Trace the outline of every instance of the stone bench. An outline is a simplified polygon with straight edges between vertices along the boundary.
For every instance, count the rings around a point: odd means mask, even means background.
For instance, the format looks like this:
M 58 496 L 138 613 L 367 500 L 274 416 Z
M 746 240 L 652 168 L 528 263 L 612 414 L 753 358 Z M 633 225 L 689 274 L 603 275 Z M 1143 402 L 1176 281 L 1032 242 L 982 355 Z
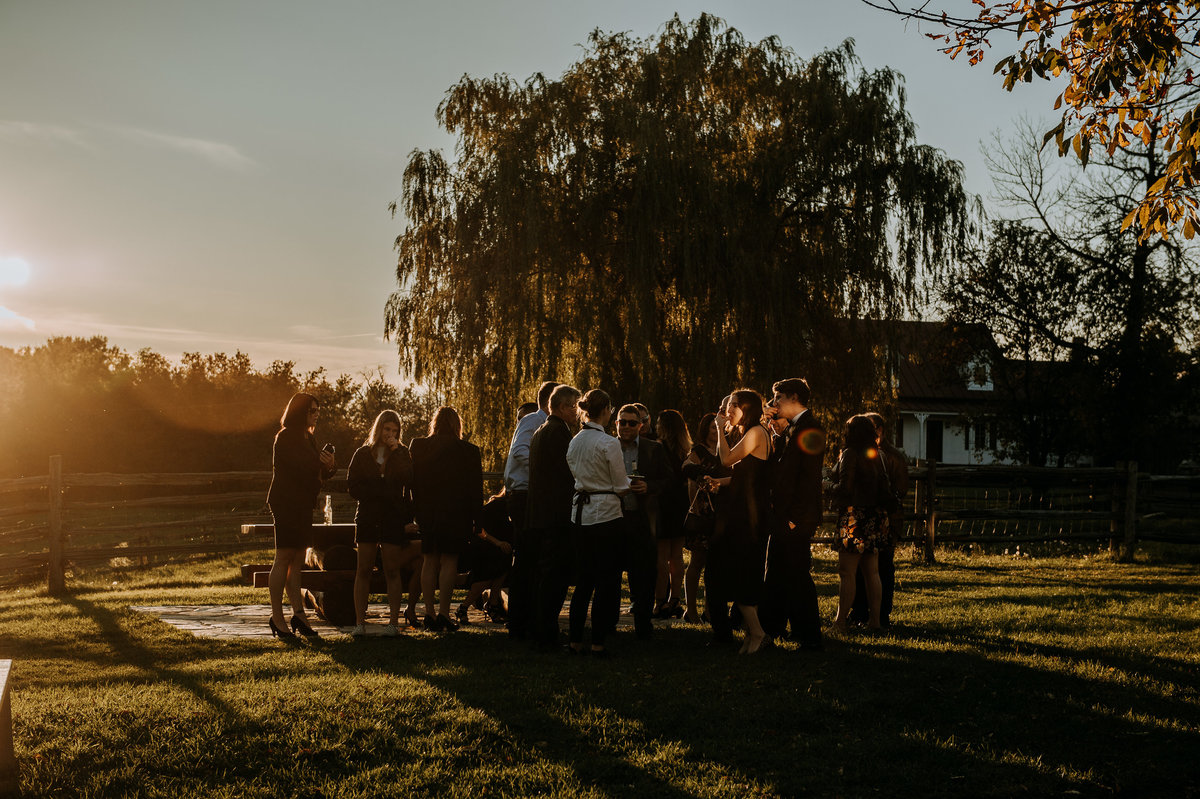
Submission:
M 19 791 L 19 770 L 15 757 L 12 724 L 10 679 L 12 660 L 0 660 L 0 795 L 17 795 Z

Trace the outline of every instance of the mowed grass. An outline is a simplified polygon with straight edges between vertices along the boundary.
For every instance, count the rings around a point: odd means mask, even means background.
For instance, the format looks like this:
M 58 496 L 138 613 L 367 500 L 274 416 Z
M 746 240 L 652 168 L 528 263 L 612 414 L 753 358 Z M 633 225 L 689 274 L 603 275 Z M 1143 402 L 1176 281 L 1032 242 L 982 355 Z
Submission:
M 395 640 L 328 639 L 317 645 L 201 640 L 128 608 L 132 605 L 258 603 L 266 593 L 239 585 L 237 564 L 254 556 L 94 575 L 60 599 L 29 588 L 0 593 L 0 657 L 13 658 L 13 715 L 24 796 L 567 797 L 921 796 L 1196 796 L 1200 782 L 1200 583 L 1195 565 L 1145 562 L 1122 566 L 1103 558 L 1021 558 L 941 554 L 942 563 L 930 567 L 901 559 L 895 630 L 879 636 L 860 631 L 829 640 L 824 654 L 800 653 L 788 644 L 752 659 L 709 647 L 707 630 L 684 625 L 662 630 L 647 644 L 621 633 L 610 661 L 537 654 L 481 627 L 446 636 L 417 633 Z M 823 552 L 816 563 L 824 617 L 833 615 L 837 562 Z

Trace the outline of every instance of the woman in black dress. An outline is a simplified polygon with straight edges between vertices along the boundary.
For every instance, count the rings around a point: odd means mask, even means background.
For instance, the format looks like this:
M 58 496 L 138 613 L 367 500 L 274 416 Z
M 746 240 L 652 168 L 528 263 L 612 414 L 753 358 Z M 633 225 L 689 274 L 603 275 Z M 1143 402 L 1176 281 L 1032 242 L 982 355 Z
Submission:
M 699 514 L 696 520 L 701 527 L 686 531 L 685 546 L 689 551 L 690 557 L 684 580 L 687 611 L 683 617 L 686 622 L 696 624 L 708 620 L 708 613 L 701 615 L 698 604 L 700 579 L 706 567 L 710 541 L 718 505 L 723 502 L 726 494 L 720 492 L 721 487 L 729 484 L 731 471 L 722 465 L 718 452 L 718 443 L 714 413 L 707 413 L 700 419 L 697 429 L 699 435 L 681 469 L 688 482 L 689 501 Z
M 658 440 L 665 451 L 669 474 L 658 499 L 658 510 L 656 530 L 657 563 L 656 601 L 653 613 L 654 618 L 678 618 L 683 615 L 680 599 L 682 594 L 684 567 L 683 563 L 684 523 L 689 503 L 687 480 L 682 471 L 682 465 L 691 452 L 692 442 L 686 423 L 677 410 L 663 410 L 658 419 L 657 430 Z
M 378 415 L 364 444 L 353 454 L 348 470 L 347 479 L 349 494 L 359 501 L 355 517 L 357 554 L 357 569 L 354 586 L 356 625 L 352 633 L 356 637 L 365 635 L 365 620 L 372 572 L 379 554 L 386 579 L 389 604 L 389 622 L 383 634 L 391 636 L 399 635 L 398 622 L 404 590 L 403 572 L 406 565 L 420 556 L 419 546 L 412 542 L 412 535 L 417 532 L 411 495 L 413 468 L 409 450 L 400 442 L 401 426 L 399 415 L 393 410 L 385 410 Z M 415 619 L 415 608 L 409 609 Z
M 269 623 L 273 636 L 293 639 L 297 633 L 310 637 L 318 637 L 307 622 L 301 594 L 301 577 L 306 551 L 313 541 L 312 516 L 323 481 L 335 473 L 335 460 L 332 451 L 318 451 L 313 434 L 319 415 L 318 400 L 310 394 L 297 392 L 290 398 L 281 420 L 281 428 L 275 437 L 272 456 L 272 477 L 267 500 L 274 522 L 276 552 L 269 576 L 269 591 L 272 613 Z M 293 613 L 290 632 L 281 608 L 285 588 Z
M 752 654 L 759 651 L 765 639 L 765 633 L 758 619 L 757 608 L 762 597 L 767 538 L 767 518 L 769 511 L 769 488 L 767 468 L 771 450 L 770 440 L 762 424 L 763 398 L 755 391 L 744 389 L 732 393 L 727 416 L 716 416 L 719 455 L 723 465 L 732 469 L 732 478 L 728 487 L 728 496 L 717 519 L 711 543 L 706 582 L 710 603 L 716 598 L 716 608 L 710 607 L 715 632 L 720 639 L 728 635 L 727 621 L 723 623 L 726 602 L 731 599 L 736 603 L 744 621 L 747 633 L 740 653 Z M 736 446 L 730 448 L 724 429 L 726 422 L 741 433 Z
M 874 421 L 864 415 L 856 415 L 847 422 L 844 448 L 835 467 L 833 488 L 834 506 L 839 515 L 838 529 L 833 548 L 839 553 L 839 573 L 840 583 L 838 613 L 834 620 L 834 629 L 845 630 L 856 592 L 856 574 L 861 564 L 865 580 L 869 614 L 868 628 L 880 629 L 881 584 L 878 569 L 877 550 L 892 544 L 888 513 L 897 506 L 877 446 Z
M 422 586 L 426 607 L 425 627 L 432 631 L 455 630 L 459 625 L 449 616 L 453 590 L 457 579 L 459 555 L 465 551 L 480 517 L 483 504 L 483 487 L 480 449 L 462 438 L 462 419 L 453 407 L 441 407 L 434 416 L 427 437 L 414 439 L 410 446 L 414 470 L 414 496 L 417 523 L 421 532 L 421 548 L 424 559 L 422 571 Z M 439 603 L 435 605 L 435 589 L 440 589 Z

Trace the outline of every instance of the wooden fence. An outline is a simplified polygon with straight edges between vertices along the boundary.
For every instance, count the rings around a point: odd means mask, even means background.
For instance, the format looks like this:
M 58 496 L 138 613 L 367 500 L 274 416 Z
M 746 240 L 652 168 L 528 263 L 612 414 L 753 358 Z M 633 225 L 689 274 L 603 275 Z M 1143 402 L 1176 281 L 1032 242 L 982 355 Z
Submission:
M 214 555 L 272 548 L 270 537 L 241 534 L 241 524 L 271 522 L 264 500 L 270 472 L 134 474 L 63 474 L 61 456 L 52 456 L 46 476 L 0 480 L 0 574 L 21 580 L 44 574 L 51 592 L 64 591 L 67 565 L 99 562 L 148 563 L 151 558 L 184 554 Z M 997 466 L 950 466 L 920 462 L 909 471 L 913 486 L 906 503 L 903 541 L 912 542 L 927 561 L 933 562 L 938 544 L 1006 544 L 1071 541 L 1105 542 L 1124 559 L 1130 559 L 1139 540 L 1200 544 L 1200 476 L 1168 477 L 1139 474 L 1135 463 L 1117 468 L 1049 469 Z M 343 478 L 326 483 L 337 521 L 349 521 L 355 508 Z M 826 514 L 827 525 L 814 541 L 829 544 L 835 517 Z M 501 474 L 485 473 L 485 482 L 498 490 Z

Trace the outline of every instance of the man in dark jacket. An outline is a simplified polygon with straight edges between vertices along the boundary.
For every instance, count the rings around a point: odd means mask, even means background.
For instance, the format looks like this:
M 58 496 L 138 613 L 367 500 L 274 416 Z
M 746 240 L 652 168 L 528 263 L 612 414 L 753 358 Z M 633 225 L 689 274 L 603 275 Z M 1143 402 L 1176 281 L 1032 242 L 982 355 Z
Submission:
M 772 502 L 764 606 L 760 611 L 760 618 L 767 635 L 785 637 L 790 622 L 791 636 L 805 651 L 822 648 L 817 592 L 811 574 L 811 540 L 821 520 L 823 504 L 821 473 L 825 448 L 825 436 L 808 405 L 810 394 L 809 384 L 803 378 L 789 378 L 775 383 L 768 414 L 772 416 L 773 439 Z
M 557 647 L 559 632 L 559 616 L 570 584 L 572 558 L 571 513 L 575 482 L 565 457 L 577 423 L 577 404 L 582 392 L 565 384 L 556 386 L 549 399 L 549 417 L 533 434 L 529 452 L 529 491 L 525 543 L 536 566 L 532 612 L 529 635 L 535 647 L 549 650 Z
M 617 434 L 628 474 L 634 476 L 631 493 L 621 497 L 626 525 L 626 542 L 623 553 L 623 564 L 627 572 L 636 634 L 644 640 L 653 634 L 652 616 L 655 584 L 657 577 L 657 549 L 651 518 L 656 509 L 654 504 L 670 477 L 670 468 L 661 444 L 641 436 L 642 416 L 636 405 L 628 404 L 619 409 L 617 420 Z

